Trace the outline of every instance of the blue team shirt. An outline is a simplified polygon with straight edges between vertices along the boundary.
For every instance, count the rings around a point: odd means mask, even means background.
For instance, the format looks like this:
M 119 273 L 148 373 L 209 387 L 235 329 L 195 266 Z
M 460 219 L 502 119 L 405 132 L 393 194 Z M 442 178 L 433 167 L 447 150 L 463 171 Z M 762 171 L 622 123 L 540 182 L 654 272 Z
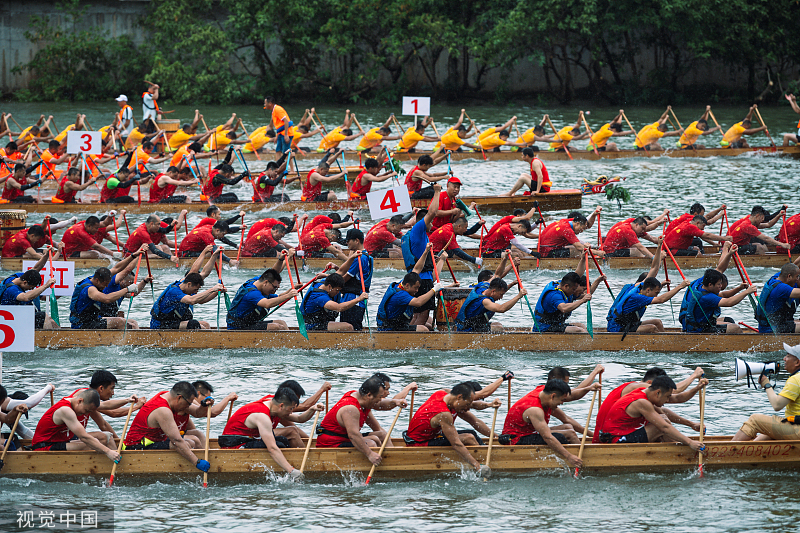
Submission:
M 429 241 L 426 229 L 426 225 L 424 220 L 419 220 L 409 231 L 409 247 L 413 255 L 418 259 L 422 257 L 426 253 L 426 247 Z M 421 279 L 433 280 L 432 272 L 428 271 L 419 273 Z

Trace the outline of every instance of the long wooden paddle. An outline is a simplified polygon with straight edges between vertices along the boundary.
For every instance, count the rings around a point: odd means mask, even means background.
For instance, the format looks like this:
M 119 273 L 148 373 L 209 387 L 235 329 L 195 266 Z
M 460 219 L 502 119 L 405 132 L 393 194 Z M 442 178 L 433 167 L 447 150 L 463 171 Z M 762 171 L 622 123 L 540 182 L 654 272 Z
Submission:
M 548 115 L 547 120 L 547 121 L 554 133 L 556 139 L 561 142 L 562 146 L 570 159 L 570 160 L 574 160 L 569 150 L 564 141 L 558 133 Z
M 442 304 L 442 308 L 445 318 L 448 331 L 451 329 L 449 319 L 449 315 L 442 292 L 439 292 L 439 297 Z M 432 246 L 430 249 L 430 253 L 436 280 L 437 283 L 441 284 L 440 279 L 438 268 L 436 263 L 436 259 L 434 254 Z
M 357 259 L 358 263 L 362 292 L 366 293 L 365 285 L 363 268 L 361 259 L 362 257 L 362 251 L 358 251 Z M 365 314 L 367 321 L 367 327 L 371 337 L 372 337 L 372 333 L 369 319 L 368 308 L 368 304 L 365 300 Z
M 0 456 L 0 469 L 1 471 L 4 465 L 4 460 L 6 455 L 8 451 L 20 419 L 23 413 L 19 412 L 18 411 L 18 415 L 12 427 L 11 432 L 8 438 L 5 443 L 4 450 L 3 448 L 2 456 Z
M 523 288 L 519 274 L 514 261 L 513 254 L 512 256 L 509 251 L 509 261 L 515 274 L 517 281 L 520 292 Z M 537 331 L 539 331 L 538 322 L 532 307 L 526 294 L 524 297 L 528 307 L 530 313 L 534 322 L 534 325 Z
M 229 407 L 229 411 L 226 422 L 229 421 L 232 415 L 234 403 L 235 403 L 235 400 L 234 400 L 230 402 Z
M 304 470 L 310 450 L 313 438 L 317 425 L 319 416 L 321 411 L 317 411 L 314 420 L 313 424 L 304 453 L 300 468 L 301 474 Z
M 765 129 L 765 133 L 769 139 L 771 143 L 772 147 L 772 151 L 775 152 L 777 149 L 776 145 L 768 130 L 769 129 Z M 767 128 L 765 123 L 757 107 L 756 106 L 755 111 L 763 127 Z
M 591 300 L 587 300 L 587 331 L 593 340 L 593 320 L 591 306 Z M 585 268 L 586 276 L 586 287 L 587 295 L 591 298 L 589 275 L 589 262 L 588 245 L 586 251 L 584 255 L 586 264 Z
M 397 422 L 402 411 L 403 407 L 401 406 L 398 411 L 384 440 L 379 451 L 379 455 L 381 457 L 388 442 L 391 437 L 394 428 L 396 423 Z M 374 473 L 377 465 L 373 464 L 364 485 L 369 485 L 369 484 Z
M 210 430 L 211 412 L 211 408 L 209 405 L 207 408 L 207 422 L 206 431 L 205 454 L 204 458 L 207 463 L 209 458 L 210 438 Z M 204 471 L 203 478 L 203 487 L 206 488 L 208 484 L 208 473 Z
M 119 442 L 117 453 L 121 455 L 125 437 L 128 427 L 132 413 L 135 402 L 131 402 L 124 427 Z M 114 481 L 116 471 L 119 463 L 116 461 L 112 468 L 108 486 L 111 487 Z
M 632 126 L 630 122 L 624 112 L 623 111 L 622 115 L 629 127 L 634 133 L 636 139 L 641 143 L 644 150 L 647 155 L 649 155 L 649 152 L 646 145 L 644 143 L 639 137 L 639 136 L 637 132 Z
M 581 114 L 581 117 L 583 121 L 587 131 L 590 135 L 590 144 L 592 147 L 595 154 L 599 156 L 599 154 L 596 143 L 592 138 L 594 134 L 589 125 L 588 122 L 583 114 Z
M 704 439 L 705 428 L 704 423 L 705 395 L 706 387 L 705 385 L 701 388 L 700 395 L 700 428 L 699 441 L 702 446 Z M 699 476 L 704 477 L 703 451 L 699 452 L 698 461 Z
M 490 466 L 491 452 L 492 452 L 496 422 L 499 406 L 494 408 L 494 412 L 493 417 L 490 433 L 485 466 L 488 467 Z M 487 481 L 487 479 L 485 478 L 482 480 Z M 510 386 L 510 380 L 509 383 Z
M 579 459 L 582 459 L 582 455 L 584 450 L 585 444 L 587 438 L 589 425 L 590 423 L 594 405 L 597 398 L 599 389 L 594 391 L 592 399 L 583 432 L 578 456 Z M 574 477 L 577 478 L 579 475 L 580 468 L 576 466 L 574 473 Z
M 409 428 L 410 430 L 411 421 L 413 417 L 413 411 L 415 395 L 415 390 L 411 390 L 411 397 L 409 415 Z

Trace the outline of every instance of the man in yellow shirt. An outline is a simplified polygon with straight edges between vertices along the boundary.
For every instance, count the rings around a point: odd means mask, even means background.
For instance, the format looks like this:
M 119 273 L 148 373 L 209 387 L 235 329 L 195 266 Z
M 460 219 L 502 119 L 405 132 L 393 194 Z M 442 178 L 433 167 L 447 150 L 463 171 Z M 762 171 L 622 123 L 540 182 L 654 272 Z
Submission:
M 77 114 L 76 122 L 68 126 L 63 130 L 56 136 L 55 140 L 61 143 L 66 142 L 66 138 L 69 131 L 79 131 L 83 129 L 84 125 L 85 115 Z
M 353 140 L 365 134 L 361 129 L 358 133 L 354 134 L 350 128 L 352 121 L 351 112 L 347 108 L 342 125 L 335 128 L 323 137 L 317 150 L 320 153 L 332 153 L 336 152 L 341 142 Z
M 399 144 L 395 147 L 394 151 L 413 153 L 416 151 L 416 145 L 420 142 L 436 142 L 440 141 L 439 136 L 435 137 L 425 136 L 424 133 L 427 126 L 431 124 L 432 120 L 428 115 L 421 120 L 417 121 L 416 125 L 408 128 L 402 136 Z
M 545 124 L 550 115 L 544 114 L 539 124 L 525 131 L 516 139 L 515 143 L 524 143 L 526 147 L 530 147 L 535 151 L 540 151 L 539 147 L 534 143 L 539 142 L 551 142 L 553 138 L 553 135 L 545 135 Z M 517 151 L 520 149 L 514 146 L 513 151 Z
M 133 149 L 141 144 L 154 138 L 162 133 L 162 130 L 158 129 L 152 119 L 148 118 L 140 123 L 137 127 L 132 130 L 125 141 L 124 146 L 126 150 Z
M 202 143 L 211 133 L 201 134 L 197 134 L 197 131 L 199 124 L 203 117 L 199 114 L 199 110 L 196 109 L 193 121 L 182 125 L 181 129 L 172 134 L 169 140 L 169 145 L 171 149 L 176 150 L 193 142 L 198 142 Z
M 455 125 L 447 129 L 441 137 L 441 140 L 434 146 L 434 151 L 438 151 L 443 148 L 450 151 L 462 151 L 465 141 L 462 140 L 476 135 L 477 131 L 473 129 L 474 123 L 472 123 L 467 127 L 463 127 L 463 120 L 465 116 L 465 109 L 462 109 L 458 120 Z M 468 147 L 475 148 L 477 145 L 466 144 Z
M 394 114 L 392 114 L 382 126 L 378 128 L 373 128 L 367 131 L 364 135 L 356 149 L 358 152 L 370 153 L 373 148 L 379 148 L 384 140 L 397 140 L 402 137 L 398 135 L 392 135 L 390 125 Z
M 581 128 L 583 111 L 580 111 L 578 120 L 574 126 L 566 126 L 562 128 L 554 134 L 552 141 L 549 146 L 549 151 L 554 152 L 561 152 L 565 151 L 565 148 L 571 141 L 584 139 L 588 137 L 588 133 L 581 134 Z
M 664 112 L 657 122 L 644 126 L 636 135 L 635 142 L 635 150 L 660 151 L 664 151 L 664 149 L 658 141 L 663 137 L 678 136 L 682 134 L 684 130 L 682 129 L 672 131 L 668 131 L 667 123 L 671 106 L 668 106 L 667 110 Z
M 734 436 L 731 441 L 795 440 L 800 439 L 800 372 L 800 345 L 792 347 L 785 343 L 783 345 L 786 354 L 783 359 L 785 369 L 790 375 L 780 393 L 776 393 L 767 375 L 762 374 L 759 379 L 759 383 L 765 390 L 770 403 L 775 412 L 785 408 L 784 416 L 753 414 L 748 419 Z
M 507 141 L 511 133 L 506 129 L 502 129 L 499 131 L 483 137 L 478 142 L 480 146 L 479 150 L 481 149 L 487 151 L 501 152 L 500 147 L 505 145 L 525 148 L 525 143 L 512 143 Z
M 617 152 L 619 149 L 616 143 L 609 140 L 612 137 L 623 136 L 633 134 L 634 130 L 629 130 L 623 131 L 622 126 L 622 118 L 624 111 L 620 110 L 617 116 L 610 122 L 605 124 L 591 136 L 589 145 L 587 147 L 587 151 L 592 151 L 596 148 L 599 151 Z
M 318 126 L 312 131 L 311 128 L 312 118 L 316 110 L 312 107 L 310 110 L 306 109 L 302 118 L 295 128 L 295 133 L 291 145 L 292 151 L 310 151 L 310 148 L 300 148 L 299 143 L 302 139 L 311 137 L 322 133 L 322 128 Z
M 480 132 L 477 139 L 479 144 L 482 140 L 499 132 L 503 130 L 509 130 L 518 118 L 514 115 L 511 119 L 504 124 L 493 127 L 487 128 Z
M 678 147 L 684 150 L 691 149 L 704 149 L 706 146 L 697 144 L 697 141 L 700 136 L 710 134 L 719 130 L 721 128 L 717 126 L 713 128 L 709 129 L 707 121 L 711 107 L 707 105 L 705 112 L 699 120 L 693 122 L 687 127 L 677 143 Z
M 744 138 L 745 135 L 751 135 L 766 130 L 766 126 L 755 128 L 751 128 L 752 123 L 751 118 L 754 111 L 758 105 L 751 106 L 747 115 L 742 121 L 735 124 L 728 129 L 719 144 L 724 148 L 749 148 L 750 146 Z

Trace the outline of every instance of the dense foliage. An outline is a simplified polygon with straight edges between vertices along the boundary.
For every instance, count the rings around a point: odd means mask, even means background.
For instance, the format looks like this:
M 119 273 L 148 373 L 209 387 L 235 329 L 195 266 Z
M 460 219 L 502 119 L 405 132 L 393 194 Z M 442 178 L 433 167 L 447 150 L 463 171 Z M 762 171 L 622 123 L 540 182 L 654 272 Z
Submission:
M 777 99 L 782 91 L 793 89 L 800 61 L 800 25 L 800 3 L 796 0 L 661 0 L 657 3 L 628 0 L 195 0 L 162 0 L 151 2 L 149 15 L 142 22 L 148 39 L 136 49 L 126 40 L 85 33 L 71 34 L 49 27 L 46 19 L 35 19 L 29 38 L 48 44 L 26 67 L 38 73 L 29 95 L 38 98 L 76 98 L 108 93 L 105 83 L 143 74 L 165 86 L 167 98 L 174 102 L 229 103 L 256 99 L 265 92 L 351 102 L 392 100 L 409 89 L 443 98 L 457 99 L 486 93 L 487 74 L 497 72 L 502 83 L 492 91 L 497 101 L 512 95 L 536 96 L 520 77 L 527 63 L 542 66 L 547 96 L 565 103 L 576 97 L 626 103 L 661 103 L 695 99 L 714 100 L 736 98 L 752 100 L 774 82 L 764 99 Z M 705 74 L 709 68 L 747 81 L 732 91 Z M 411 86 L 409 79 L 424 80 L 421 86 Z M 69 8 L 76 12 L 77 0 L 69 0 Z

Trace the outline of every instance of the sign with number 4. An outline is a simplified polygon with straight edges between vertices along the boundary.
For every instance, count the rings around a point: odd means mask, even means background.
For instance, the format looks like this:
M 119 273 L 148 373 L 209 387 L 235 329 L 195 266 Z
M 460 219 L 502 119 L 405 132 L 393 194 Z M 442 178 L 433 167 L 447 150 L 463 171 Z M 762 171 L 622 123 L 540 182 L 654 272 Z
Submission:
M 82 153 L 88 155 L 97 155 L 102 153 L 102 136 L 100 132 L 86 131 L 69 131 L 67 138 L 67 154 L 78 154 Z
M 35 313 L 36 308 L 32 305 L 14 305 L 10 306 L 0 306 L 0 352 L 34 352 Z
M 379 220 L 391 217 L 400 214 L 410 213 L 412 210 L 408 189 L 404 186 L 398 186 L 390 189 L 370 192 L 366 194 L 372 220 Z

